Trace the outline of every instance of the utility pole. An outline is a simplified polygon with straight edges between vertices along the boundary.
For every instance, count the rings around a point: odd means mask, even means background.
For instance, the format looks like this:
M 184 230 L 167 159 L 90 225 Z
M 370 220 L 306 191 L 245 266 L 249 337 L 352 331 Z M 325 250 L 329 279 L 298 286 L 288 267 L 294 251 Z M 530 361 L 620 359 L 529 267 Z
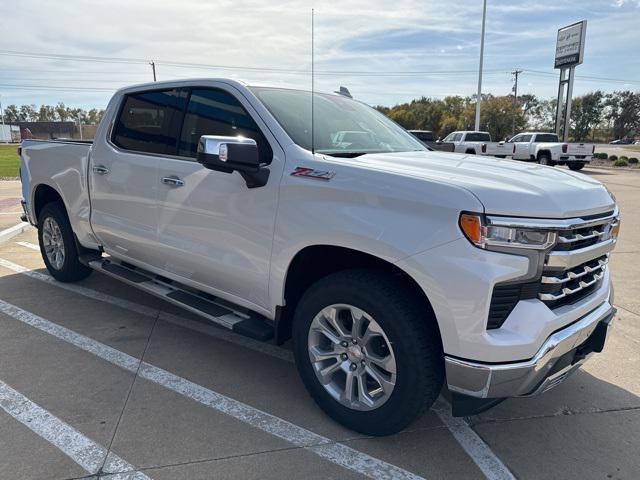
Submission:
M 512 122 L 512 135 L 515 135 L 515 121 L 517 105 L 518 87 L 518 75 L 524 71 L 517 69 L 510 73 L 514 76 L 514 85 L 513 89 L 514 95 L 513 105 Z
M 5 134 L 5 129 L 4 112 L 2 108 L 1 94 L 0 97 L 0 117 L 2 121 L 2 134 L 3 138 Z M 8 144 L 12 134 L 11 133 L 11 128 L 10 126 L 9 136 L 9 140 L 5 138 L 5 143 L 7 143 Z
M 152 68 L 153 76 L 153 81 L 156 82 L 156 74 L 155 63 L 156 62 L 152 61 L 149 63 Z
M 79 128 L 80 140 L 83 140 L 82 122 L 81 114 L 78 114 L 78 122 Z
M 476 107 L 475 118 L 475 130 L 478 131 L 480 130 L 480 112 L 481 98 L 482 76 L 483 65 L 484 43 L 485 34 L 486 12 L 487 0 L 483 0 L 483 7 L 482 26 L 481 33 L 480 56 L 479 63 L 478 86 Z

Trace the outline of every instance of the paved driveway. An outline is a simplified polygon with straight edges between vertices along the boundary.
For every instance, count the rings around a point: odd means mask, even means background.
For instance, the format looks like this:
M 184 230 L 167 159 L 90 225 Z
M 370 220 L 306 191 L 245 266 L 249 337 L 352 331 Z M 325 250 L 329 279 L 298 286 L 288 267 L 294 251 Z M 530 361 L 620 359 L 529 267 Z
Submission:
M 396 478 L 554 478 L 573 479 L 640 478 L 640 310 L 638 270 L 640 263 L 639 223 L 640 173 L 590 169 L 584 172 L 605 182 L 616 195 L 624 216 L 620 241 L 611 261 L 620 315 L 607 348 L 564 384 L 538 398 L 509 400 L 482 415 L 460 420 L 450 417 L 444 399 L 407 431 L 387 438 L 368 438 L 345 429 L 325 417 L 308 397 L 297 377 L 289 349 L 253 341 L 222 330 L 196 317 L 96 273 L 78 284 L 58 284 L 45 273 L 33 229 L 0 245 L 0 479 L 139 478 L 169 479 Z

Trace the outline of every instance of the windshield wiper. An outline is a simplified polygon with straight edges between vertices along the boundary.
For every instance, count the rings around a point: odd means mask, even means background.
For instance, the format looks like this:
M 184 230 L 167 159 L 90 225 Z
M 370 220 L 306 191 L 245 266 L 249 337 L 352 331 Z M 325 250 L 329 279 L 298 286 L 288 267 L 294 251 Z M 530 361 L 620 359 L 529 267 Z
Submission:
M 379 153 L 377 152 L 364 152 L 347 151 L 343 152 L 334 152 L 328 153 L 318 152 L 330 156 L 344 158 L 355 158 L 366 154 L 373 153 Z

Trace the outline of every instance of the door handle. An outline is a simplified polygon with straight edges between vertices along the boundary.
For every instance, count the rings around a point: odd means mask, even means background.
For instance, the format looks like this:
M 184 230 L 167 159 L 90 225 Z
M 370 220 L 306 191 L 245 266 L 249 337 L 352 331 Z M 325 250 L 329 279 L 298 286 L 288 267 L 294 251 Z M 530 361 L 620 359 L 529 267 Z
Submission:
M 110 172 L 108 168 L 105 167 L 100 165 L 101 166 L 94 166 L 92 169 L 93 172 L 100 175 L 105 175 L 109 173 Z
M 184 181 L 177 177 L 172 176 L 170 177 L 163 177 L 161 180 L 162 183 L 166 185 L 174 186 L 175 187 L 180 187 L 185 185 Z

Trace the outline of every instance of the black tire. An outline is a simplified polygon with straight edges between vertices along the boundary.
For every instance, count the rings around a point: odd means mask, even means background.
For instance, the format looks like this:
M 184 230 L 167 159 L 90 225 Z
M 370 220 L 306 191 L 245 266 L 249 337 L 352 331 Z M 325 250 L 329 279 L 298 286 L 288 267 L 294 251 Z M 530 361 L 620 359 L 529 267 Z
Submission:
M 556 162 L 552 161 L 549 155 L 547 154 L 541 154 L 538 158 L 538 162 L 540 165 L 544 165 L 554 167 L 556 164 Z
M 79 262 L 79 258 L 74 234 L 65 209 L 61 203 L 57 202 L 53 202 L 45 205 L 42 209 L 38 217 L 38 238 L 42 257 L 49 273 L 57 280 L 63 282 L 73 282 L 81 280 L 89 276 L 93 270 Z M 44 225 L 49 217 L 58 225 L 61 234 L 64 252 L 64 259 L 60 268 L 56 268 L 50 260 L 45 250 L 43 238 Z
M 405 428 L 432 406 L 441 391 L 444 379 L 444 363 L 441 341 L 436 321 L 430 308 L 414 294 L 403 280 L 385 273 L 371 270 L 348 270 L 329 275 L 310 287 L 299 302 L 295 311 L 293 329 L 294 353 L 298 370 L 304 384 L 313 399 L 331 418 L 351 429 L 369 435 L 381 436 L 395 433 Z M 308 352 L 308 336 L 312 321 L 321 310 L 333 304 L 350 304 L 368 313 L 382 328 L 393 347 L 396 363 L 396 384 L 387 401 L 374 410 L 362 411 L 345 406 L 331 396 L 317 378 Z
M 585 162 L 572 162 L 567 164 L 570 170 L 574 171 L 578 171 L 582 169 L 585 165 Z
M 464 153 L 472 155 L 476 155 L 476 151 L 474 150 L 470 150 L 472 149 L 468 150 Z

